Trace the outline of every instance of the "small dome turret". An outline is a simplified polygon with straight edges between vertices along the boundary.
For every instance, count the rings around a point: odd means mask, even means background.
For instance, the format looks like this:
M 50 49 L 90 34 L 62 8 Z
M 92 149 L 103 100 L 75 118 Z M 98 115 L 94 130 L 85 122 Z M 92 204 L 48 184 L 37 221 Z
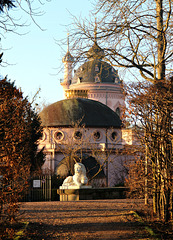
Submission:
M 74 58 L 70 53 L 68 50 L 67 52 L 63 58 L 63 60 L 62 58 L 63 63 L 68 62 L 74 62 Z
M 72 71 L 74 59 L 69 50 L 69 35 L 67 38 L 67 52 L 63 58 L 62 61 L 64 64 L 64 79 L 61 83 L 62 87 L 63 85 L 64 91 L 69 88 L 70 83 L 71 85 L 72 77 Z
M 69 50 L 69 33 L 67 36 L 67 52 L 63 58 L 62 61 L 64 63 L 69 62 L 73 63 L 71 62 L 74 62 L 74 58 L 71 54 Z

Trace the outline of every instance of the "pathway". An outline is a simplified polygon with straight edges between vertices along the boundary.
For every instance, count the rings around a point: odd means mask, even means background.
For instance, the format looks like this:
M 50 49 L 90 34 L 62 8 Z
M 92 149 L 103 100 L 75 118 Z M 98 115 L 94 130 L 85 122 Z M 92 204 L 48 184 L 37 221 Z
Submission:
M 89 201 L 67 202 L 42 202 L 22 203 L 21 210 L 22 215 L 19 217 L 24 221 L 28 221 L 29 223 L 27 235 L 24 239 L 41 240 L 55 239 L 66 240 L 103 240 L 107 239 L 112 240 L 120 240 L 127 239 L 125 240 L 135 239 L 142 240 L 151 239 L 146 231 L 145 232 L 144 226 L 137 222 L 133 215 L 132 211 L 141 209 L 143 205 L 143 200 L 117 199 L 115 200 L 99 200 Z

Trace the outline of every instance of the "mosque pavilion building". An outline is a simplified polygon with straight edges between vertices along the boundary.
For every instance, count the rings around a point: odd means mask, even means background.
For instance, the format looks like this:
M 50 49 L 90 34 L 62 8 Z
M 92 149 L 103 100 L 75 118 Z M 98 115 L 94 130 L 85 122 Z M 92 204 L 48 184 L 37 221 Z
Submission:
M 75 161 L 81 161 L 85 166 L 87 170 L 88 179 L 92 179 L 92 185 L 97 184 L 101 186 L 114 186 L 122 182 L 126 174 L 125 169 L 123 165 L 125 157 L 121 153 L 126 145 L 132 145 L 133 143 L 131 130 L 123 128 L 121 117 L 125 103 L 125 97 L 123 91 L 123 81 L 119 78 L 117 70 L 104 60 L 104 51 L 98 45 L 96 40 L 93 45 L 89 50 L 87 56 L 87 61 L 76 70 L 73 71 L 73 65 L 74 59 L 70 52 L 68 47 L 67 52 L 63 59 L 64 67 L 64 78 L 61 82 L 64 92 L 65 99 L 54 103 L 43 109 L 40 115 L 44 131 L 43 136 L 39 144 L 39 148 L 44 148 L 46 159 L 42 169 L 44 173 L 55 173 L 61 177 L 65 177 L 72 173 L 73 166 Z

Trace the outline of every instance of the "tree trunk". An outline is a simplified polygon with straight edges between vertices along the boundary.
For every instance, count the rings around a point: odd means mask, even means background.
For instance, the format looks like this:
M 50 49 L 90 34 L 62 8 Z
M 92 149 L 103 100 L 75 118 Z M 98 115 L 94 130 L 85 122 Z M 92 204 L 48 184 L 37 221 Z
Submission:
M 164 80 L 165 78 L 165 69 L 166 71 L 165 62 L 165 58 L 166 40 L 164 31 L 163 20 L 163 8 L 162 4 L 163 0 L 156 0 L 156 7 L 157 31 L 157 35 L 158 53 L 158 62 L 157 66 L 158 80 Z

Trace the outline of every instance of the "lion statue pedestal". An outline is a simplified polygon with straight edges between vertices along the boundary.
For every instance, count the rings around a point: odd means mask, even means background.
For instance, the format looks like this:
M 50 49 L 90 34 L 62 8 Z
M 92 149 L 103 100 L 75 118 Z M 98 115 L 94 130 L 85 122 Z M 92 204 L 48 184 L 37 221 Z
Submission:
M 74 166 L 74 170 L 75 174 L 72 176 L 68 176 L 64 181 L 62 185 L 61 187 L 60 185 L 60 189 L 72 189 L 87 188 L 91 188 L 91 186 L 86 186 L 86 185 L 88 182 L 88 178 L 86 176 L 86 170 L 85 166 L 81 163 L 76 163 Z
M 93 187 L 91 186 L 85 185 L 88 183 L 88 179 L 86 175 L 86 171 L 85 166 L 81 163 L 76 163 L 74 166 L 74 170 L 75 174 L 72 176 L 68 176 L 64 181 L 62 185 L 57 191 L 60 196 L 60 201 L 69 201 L 86 200 L 90 200 L 92 199 L 92 195 L 89 190 Z

